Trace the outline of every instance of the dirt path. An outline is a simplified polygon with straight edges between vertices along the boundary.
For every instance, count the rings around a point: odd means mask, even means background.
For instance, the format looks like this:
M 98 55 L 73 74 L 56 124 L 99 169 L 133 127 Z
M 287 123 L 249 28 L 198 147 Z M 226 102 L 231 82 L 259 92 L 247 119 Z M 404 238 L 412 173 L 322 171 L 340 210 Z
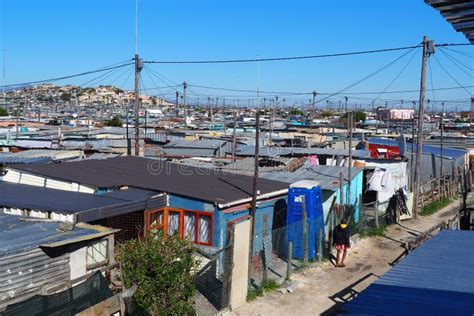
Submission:
M 325 262 L 320 265 L 308 268 L 301 272 L 292 276 L 299 284 L 296 290 L 290 294 L 284 294 L 277 292 L 270 293 L 233 311 L 228 315 L 260 315 L 264 316 L 271 315 L 313 315 L 328 313 L 340 303 L 361 291 L 383 274 L 390 269 L 392 263 L 403 253 L 402 242 L 408 237 L 416 236 L 421 232 L 426 231 L 448 217 L 452 210 L 460 207 L 459 202 L 455 202 L 437 213 L 428 217 L 420 217 L 416 220 L 405 221 L 400 225 L 392 225 L 387 228 L 385 236 L 361 239 L 350 251 L 346 260 L 346 268 L 336 268 L 329 262 Z

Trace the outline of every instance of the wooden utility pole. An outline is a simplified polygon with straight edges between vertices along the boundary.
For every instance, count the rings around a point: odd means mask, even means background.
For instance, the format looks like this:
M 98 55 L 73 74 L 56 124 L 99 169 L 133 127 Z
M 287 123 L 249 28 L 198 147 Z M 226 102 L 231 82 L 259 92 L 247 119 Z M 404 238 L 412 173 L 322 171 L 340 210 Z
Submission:
M 236 133 L 237 117 L 237 113 L 234 109 L 233 120 L 233 135 L 232 152 L 232 162 L 235 162 L 235 158 L 236 144 Z
M 129 101 L 127 97 L 126 117 L 126 131 L 127 149 L 127 155 L 130 156 L 131 156 L 131 140 L 129 134 L 129 121 L 130 103 L 130 99 Z M 89 119 L 88 121 L 88 130 L 89 128 Z
M 179 93 L 180 92 L 176 91 L 175 95 L 176 101 L 175 99 L 176 108 L 175 110 L 176 116 L 179 116 Z
M 251 218 L 251 227 L 250 234 L 249 239 L 250 237 L 249 258 L 250 258 L 249 263 L 249 280 L 250 282 L 251 269 L 252 265 L 253 247 L 253 239 L 254 235 L 256 218 L 257 200 L 258 190 L 257 191 L 259 168 L 259 147 L 260 125 L 259 123 L 260 119 L 260 114 L 258 110 L 256 112 L 256 131 L 255 138 L 256 136 L 255 145 L 254 170 L 253 182 L 252 195 L 252 202 L 250 214 Z
M 222 109 L 223 115 L 222 113 L 223 121 L 224 135 L 227 135 L 227 126 L 226 115 L 226 111 L 225 106 L 226 108 L 225 99 L 224 97 L 223 100 L 223 104 Z
M 140 96 L 139 92 L 140 82 L 140 73 L 143 67 L 142 60 L 140 59 L 138 54 L 136 53 L 134 58 L 135 62 L 135 117 L 135 156 L 138 156 L 140 152 L 140 146 L 139 141 L 140 141 L 139 118 L 139 108 Z
M 352 158 L 352 144 L 353 130 L 352 132 L 353 124 L 353 112 L 351 111 L 348 116 L 349 120 L 349 154 L 348 173 L 348 183 L 347 204 L 351 204 L 351 178 Z
M 440 140 L 440 179 L 439 196 L 442 198 L 444 198 L 443 190 L 444 180 L 444 134 L 444 102 L 442 102 L 442 110 L 440 122 L 441 139 Z
M 419 100 L 418 129 L 417 151 L 416 154 L 416 164 L 414 174 L 414 186 L 413 191 L 414 195 L 413 212 L 413 217 L 417 219 L 418 211 L 418 204 L 421 192 L 422 158 L 423 130 L 424 103 L 425 95 L 426 69 L 427 60 L 432 53 L 434 53 L 434 47 L 433 43 L 429 41 L 427 36 L 424 36 L 423 41 L 422 65 L 421 69 L 420 92 Z
M 185 127 L 187 127 L 187 111 L 186 94 L 187 84 L 184 80 L 183 85 L 183 112 L 185 123 Z
M 312 94 L 312 109 L 311 114 L 313 119 L 315 115 L 315 99 L 317 94 L 316 91 L 313 91 Z

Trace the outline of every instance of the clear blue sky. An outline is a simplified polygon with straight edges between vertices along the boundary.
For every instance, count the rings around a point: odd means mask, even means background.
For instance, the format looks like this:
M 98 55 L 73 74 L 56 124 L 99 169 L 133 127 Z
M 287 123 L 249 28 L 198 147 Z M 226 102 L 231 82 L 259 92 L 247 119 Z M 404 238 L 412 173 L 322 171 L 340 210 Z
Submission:
M 437 43 L 468 43 L 463 34 L 456 33 L 438 12 L 420 0 L 312 0 L 239 0 L 139 0 L 139 54 L 146 60 L 180 60 L 245 58 L 307 55 L 417 45 L 426 34 Z M 0 47 L 6 49 L 6 83 L 15 83 L 66 75 L 107 66 L 133 57 L 135 0 L 0 0 L 1 28 Z M 305 91 L 329 92 L 336 91 L 356 81 L 400 56 L 402 51 L 382 54 L 296 61 L 260 63 L 260 89 L 272 91 Z M 258 65 L 252 64 L 208 65 L 150 65 L 155 71 L 174 82 L 211 86 L 255 90 Z M 371 79 L 353 88 L 348 92 L 371 91 L 382 91 L 408 62 L 409 55 L 390 68 Z M 419 51 L 408 67 L 388 90 L 419 89 L 420 55 Z M 205 99 L 207 95 L 219 95 L 223 98 L 245 100 L 254 94 L 207 90 L 191 87 L 190 97 Z M 455 66 L 438 51 L 435 55 L 462 85 L 474 85 L 473 79 Z M 434 87 L 453 87 L 457 85 L 441 69 L 435 60 L 431 60 Z M 436 93 L 434 99 L 469 101 L 469 95 L 464 89 Z M 133 87 L 132 77 L 125 83 L 128 72 L 119 72 L 97 84 L 113 83 L 118 86 Z M 417 93 L 383 95 L 380 99 L 407 100 L 417 100 Z M 472 69 L 474 65 L 473 59 L 454 52 L 450 54 Z M 373 95 L 366 95 L 359 98 L 349 96 L 349 103 L 369 103 Z M 154 87 L 147 72 L 142 72 L 144 88 Z M 288 102 L 295 100 L 307 102 L 310 96 L 286 96 Z M 94 76 L 57 83 L 83 84 Z M 168 88 L 153 92 L 171 98 L 174 89 Z M 474 46 L 455 48 L 463 52 L 474 53 Z M 164 83 L 155 78 L 156 85 L 163 87 Z M 343 94 L 332 99 L 337 104 Z

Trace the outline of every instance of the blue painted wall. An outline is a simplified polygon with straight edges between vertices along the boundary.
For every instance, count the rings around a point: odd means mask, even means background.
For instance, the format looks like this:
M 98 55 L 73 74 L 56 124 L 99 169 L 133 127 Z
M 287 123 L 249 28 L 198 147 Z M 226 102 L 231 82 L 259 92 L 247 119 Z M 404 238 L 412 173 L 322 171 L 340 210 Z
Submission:
M 213 213 L 213 230 L 212 245 L 216 247 L 224 247 L 226 244 L 227 223 L 244 216 L 249 215 L 250 211 L 242 205 L 242 209 L 229 213 L 222 213 L 222 211 L 213 205 L 199 200 L 173 195 L 168 195 L 168 207 L 180 208 L 190 210 L 209 212 Z M 268 217 L 268 223 L 267 230 L 270 235 L 272 230 L 274 208 L 275 204 L 279 199 L 284 199 L 287 203 L 287 196 L 284 196 L 277 199 L 260 203 L 257 207 L 255 222 L 253 248 L 255 254 L 263 249 L 264 217 L 265 213 Z
M 169 207 L 180 208 L 188 210 L 193 210 L 207 212 L 214 212 L 214 205 L 211 204 L 200 200 L 168 194 L 168 205 Z
M 360 205 L 361 201 L 360 202 L 359 198 L 362 193 L 363 187 L 363 172 L 359 172 L 355 178 L 351 182 L 351 187 L 350 204 L 355 205 L 355 219 L 357 223 L 359 220 Z M 328 222 L 327 219 L 333 198 L 336 197 L 336 203 L 340 203 L 340 189 L 337 187 L 336 191 L 324 190 L 322 191 L 324 216 L 325 222 Z M 344 192 L 344 197 L 345 203 L 347 203 L 348 189 L 348 184 L 346 183 L 343 188 Z M 329 228 L 326 226 L 326 230 Z

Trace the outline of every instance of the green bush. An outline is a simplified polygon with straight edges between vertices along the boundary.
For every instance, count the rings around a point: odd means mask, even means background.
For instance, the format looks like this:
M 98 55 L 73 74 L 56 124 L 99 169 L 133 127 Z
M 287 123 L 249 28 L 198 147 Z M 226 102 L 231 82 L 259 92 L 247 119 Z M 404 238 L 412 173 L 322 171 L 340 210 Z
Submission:
M 0 108 L 0 116 L 8 116 L 8 111 L 4 108 Z
M 107 121 L 106 125 L 109 126 L 116 127 L 120 127 L 122 126 L 122 122 L 120 117 L 117 113 L 112 119 Z
M 198 263 L 193 255 L 194 251 L 191 244 L 175 235 L 166 239 L 161 231 L 141 240 L 131 240 L 119 245 L 116 252 L 117 261 L 121 264 L 123 283 L 128 288 L 135 284 L 139 286 L 133 296 L 134 314 L 141 315 L 195 315 L 193 298 L 195 290 L 195 279 L 194 272 Z

